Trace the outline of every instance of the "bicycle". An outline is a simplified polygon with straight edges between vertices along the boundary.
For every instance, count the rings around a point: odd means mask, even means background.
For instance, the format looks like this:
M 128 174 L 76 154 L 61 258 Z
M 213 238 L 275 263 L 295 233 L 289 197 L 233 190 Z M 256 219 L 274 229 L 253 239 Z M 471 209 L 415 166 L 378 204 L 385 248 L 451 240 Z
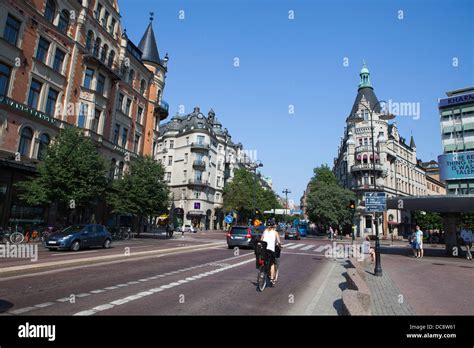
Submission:
M 271 265 L 270 258 L 267 251 L 267 243 L 263 241 L 257 241 L 255 249 L 256 259 L 256 268 L 258 269 L 257 278 L 257 287 L 260 292 L 263 292 L 266 287 L 268 282 L 270 279 L 271 269 Z M 275 273 L 274 284 L 277 281 L 279 272 L 279 257 L 280 249 L 276 247 L 275 252 L 275 259 L 274 261 Z
M 129 240 L 130 238 L 130 228 L 126 229 L 125 227 L 121 227 L 117 230 L 116 228 L 112 233 L 112 238 L 115 240 Z

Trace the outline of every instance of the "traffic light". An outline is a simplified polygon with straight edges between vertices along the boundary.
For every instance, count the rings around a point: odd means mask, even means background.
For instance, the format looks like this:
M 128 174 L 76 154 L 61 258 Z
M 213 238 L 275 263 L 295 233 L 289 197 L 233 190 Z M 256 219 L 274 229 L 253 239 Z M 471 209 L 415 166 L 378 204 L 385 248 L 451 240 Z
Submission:
M 352 213 L 354 213 L 356 208 L 356 201 L 352 199 L 351 199 L 349 204 L 349 208 Z

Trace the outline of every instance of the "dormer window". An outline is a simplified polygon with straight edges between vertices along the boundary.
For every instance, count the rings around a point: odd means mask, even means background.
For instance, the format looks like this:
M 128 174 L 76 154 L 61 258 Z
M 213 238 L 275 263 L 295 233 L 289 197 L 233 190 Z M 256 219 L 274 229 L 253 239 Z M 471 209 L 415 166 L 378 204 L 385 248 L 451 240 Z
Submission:
M 49 22 L 53 23 L 55 16 L 56 8 L 56 4 L 53 0 L 49 0 L 46 2 L 45 13 L 44 11 L 44 16 Z

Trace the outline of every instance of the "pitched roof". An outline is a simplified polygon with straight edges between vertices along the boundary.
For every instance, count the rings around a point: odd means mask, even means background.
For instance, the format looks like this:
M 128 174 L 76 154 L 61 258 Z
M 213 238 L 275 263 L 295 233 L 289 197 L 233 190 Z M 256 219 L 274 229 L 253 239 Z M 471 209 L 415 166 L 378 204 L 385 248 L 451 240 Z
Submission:
M 149 61 L 155 63 L 160 64 L 161 62 L 154 33 L 151 20 L 138 46 L 142 53 L 142 61 Z
M 364 96 L 366 101 L 369 105 L 365 105 L 371 108 L 373 108 L 377 103 L 377 105 L 374 111 L 378 113 L 379 112 L 381 112 L 381 108 L 379 103 L 378 105 L 378 100 L 374 92 L 372 87 L 364 87 L 359 89 L 355 100 L 351 111 L 350 115 L 352 115 L 356 114 L 359 108 L 358 106 L 363 98 Z

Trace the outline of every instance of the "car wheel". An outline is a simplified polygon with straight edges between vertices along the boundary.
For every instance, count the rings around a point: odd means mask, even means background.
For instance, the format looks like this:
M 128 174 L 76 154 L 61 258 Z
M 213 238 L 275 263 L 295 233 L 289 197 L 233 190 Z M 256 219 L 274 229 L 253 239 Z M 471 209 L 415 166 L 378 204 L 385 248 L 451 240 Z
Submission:
M 107 238 L 104 243 L 103 246 L 103 248 L 107 249 L 111 247 L 111 240 Z
M 232 249 L 234 248 L 230 245 L 228 245 L 228 249 Z
M 80 245 L 80 241 L 76 240 L 77 241 L 74 241 L 71 245 L 70 249 L 73 251 L 79 251 L 81 246 Z

